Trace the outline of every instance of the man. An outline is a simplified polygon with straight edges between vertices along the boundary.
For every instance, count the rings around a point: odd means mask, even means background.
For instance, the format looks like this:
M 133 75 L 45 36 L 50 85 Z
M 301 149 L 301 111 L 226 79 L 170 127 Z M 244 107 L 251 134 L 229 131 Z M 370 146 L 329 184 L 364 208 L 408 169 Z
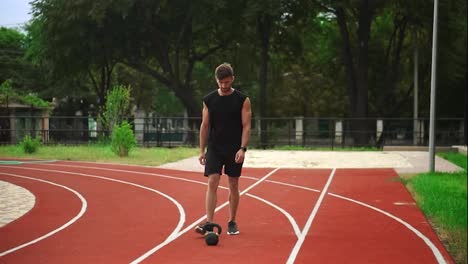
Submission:
M 203 98 L 203 102 L 202 121 L 200 129 L 200 148 L 199 163 L 205 166 L 204 175 L 208 177 L 208 184 L 206 196 L 206 205 L 207 223 L 213 222 L 214 214 L 217 202 L 217 191 L 224 166 L 224 173 L 229 177 L 229 195 L 230 215 L 227 233 L 229 235 L 237 235 L 239 232 L 236 222 L 236 215 L 239 202 L 239 191 L 238 184 L 247 147 L 250 138 L 251 122 L 251 105 L 248 97 L 231 86 L 234 80 L 234 73 L 231 65 L 227 63 L 223 63 L 216 68 L 215 75 L 218 86 L 217 90 L 211 92 Z M 204 223 L 194 229 L 199 233 L 204 233 Z

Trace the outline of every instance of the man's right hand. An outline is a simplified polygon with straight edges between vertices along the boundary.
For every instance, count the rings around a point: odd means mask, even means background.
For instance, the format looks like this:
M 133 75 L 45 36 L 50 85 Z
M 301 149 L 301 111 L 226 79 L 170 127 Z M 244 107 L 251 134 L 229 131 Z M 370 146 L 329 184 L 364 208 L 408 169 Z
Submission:
M 205 153 L 203 152 L 204 153 L 200 153 L 199 157 L 199 161 L 201 165 L 205 165 L 206 161 Z

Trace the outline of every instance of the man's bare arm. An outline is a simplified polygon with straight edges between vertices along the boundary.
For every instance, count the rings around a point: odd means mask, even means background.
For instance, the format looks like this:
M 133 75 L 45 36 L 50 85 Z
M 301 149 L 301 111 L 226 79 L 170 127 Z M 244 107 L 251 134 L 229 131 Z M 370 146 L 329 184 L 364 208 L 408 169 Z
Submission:
M 250 140 L 251 122 L 251 106 L 249 98 L 246 98 L 243 105 L 241 112 L 243 130 L 242 132 L 241 147 L 247 147 L 248 144 Z M 243 162 L 245 157 L 245 153 L 244 150 L 240 149 L 236 154 L 235 160 L 238 164 Z
M 202 119 L 202 120 L 200 128 L 199 144 L 200 148 L 199 160 L 200 164 L 205 165 L 206 160 L 205 157 L 205 150 L 207 142 L 209 126 L 209 114 L 207 106 L 203 102 Z
M 249 98 L 246 98 L 243 105 L 242 110 L 242 122 L 243 130 L 242 134 L 241 147 L 247 147 L 248 144 L 250 140 L 251 126 L 251 114 L 252 116 L 251 109 L 251 104 Z

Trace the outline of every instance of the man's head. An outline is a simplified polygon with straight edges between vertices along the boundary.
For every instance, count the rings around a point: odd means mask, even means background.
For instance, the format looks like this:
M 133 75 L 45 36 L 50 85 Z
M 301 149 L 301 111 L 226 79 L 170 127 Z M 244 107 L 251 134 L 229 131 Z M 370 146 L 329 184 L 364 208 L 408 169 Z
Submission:
M 220 80 L 225 78 L 234 76 L 234 72 L 232 66 L 228 63 L 223 63 L 216 68 L 215 72 L 215 76 L 217 80 Z
M 230 64 L 226 63 L 223 63 L 216 68 L 215 73 L 216 80 L 218 84 L 218 86 L 221 90 L 221 92 L 226 93 L 230 91 L 232 83 L 234 80 L 234 74 L 233 69 Z

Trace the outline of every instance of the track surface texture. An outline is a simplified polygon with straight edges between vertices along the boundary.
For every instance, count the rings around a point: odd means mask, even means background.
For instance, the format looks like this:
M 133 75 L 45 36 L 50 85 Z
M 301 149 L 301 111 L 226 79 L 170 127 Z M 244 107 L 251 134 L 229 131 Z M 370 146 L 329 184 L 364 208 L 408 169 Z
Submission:
M 249 263 L 453 263 L 440 241 L 393 169 L 351 168 L 294 169 L 282 168 L 244 168 L 240 183 L 241 199 L 237 219 L 240 235 L 229 236 L 223 231 L 217 246 L 207 246 L 203 237 L 193 231 L 194 227 L 205 219 L 204 203 L 207 179 L 199 172 L 139 166 L 58 161 L 47 163 L 0 164 L 0 180 L 25 189 L 35 197 L 33 208 L 17 219 L 0 227 L 0 263 Z M 226 231 L 229 211 L 227 177 L 223 175 L 218 193 L 218 205 L 215 220 Z

